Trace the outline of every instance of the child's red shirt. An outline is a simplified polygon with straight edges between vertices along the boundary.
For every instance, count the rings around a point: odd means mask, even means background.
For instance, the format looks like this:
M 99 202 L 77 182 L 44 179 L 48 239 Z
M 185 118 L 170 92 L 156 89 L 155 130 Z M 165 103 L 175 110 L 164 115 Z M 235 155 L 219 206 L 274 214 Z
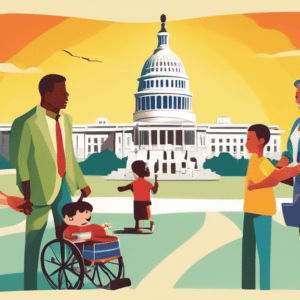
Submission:
M 153 184 L 141 177 L 138 178 L 138 179 L 133 182 L 132 183 L 133 189 L 134 201 L 150 201 L 150 191 L 153 187 Z
M 106 236 L 106 233 L 103 227 L 99 225 L 95 224 L 89 224 L 91 225 L 83 226 L 77 226 L 73 225 L 69 226 L 64 230 L 64 234 L 67 239 L 70 240 L 75 240 L 75 238 L 71 235 L 74 233 L 80 233 L 87 232 L 91 232 L 91 239 L 90 237 L 89 241 L 95 241 L 99 240 L 99 238 Z

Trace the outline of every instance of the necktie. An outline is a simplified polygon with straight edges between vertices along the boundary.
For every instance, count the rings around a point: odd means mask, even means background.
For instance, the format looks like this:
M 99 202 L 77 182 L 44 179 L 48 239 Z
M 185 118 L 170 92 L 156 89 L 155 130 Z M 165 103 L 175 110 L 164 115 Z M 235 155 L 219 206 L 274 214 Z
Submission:
M 58 172 L 61 178 L 63 178 L 66 171 L 66 162 L 64 150 L 63 145 L 62 135 L 60 125 L 58 121 L 60 115 L 57 115 L 56 120 L 56 132 L 57 150 L 57 164 Z

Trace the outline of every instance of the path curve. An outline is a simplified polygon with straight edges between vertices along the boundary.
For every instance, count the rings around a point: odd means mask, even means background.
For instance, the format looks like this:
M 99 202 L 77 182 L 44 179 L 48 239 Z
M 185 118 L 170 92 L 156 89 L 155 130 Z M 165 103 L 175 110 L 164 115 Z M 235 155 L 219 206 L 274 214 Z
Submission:
M 204 224 L 200 230 L 187 241 L 174 251 L 143 279 L 136 289 L 141 290 L 150 291 L 154 288 L 158 290 L 168 290 L 172 289 L 181 276 L 192 266 L 199 260 L 215 250 L 233 241 L 242 237 L 242 232 L 232 221 L 222 214 L 215 212 L 208 212 L 206 216 Z

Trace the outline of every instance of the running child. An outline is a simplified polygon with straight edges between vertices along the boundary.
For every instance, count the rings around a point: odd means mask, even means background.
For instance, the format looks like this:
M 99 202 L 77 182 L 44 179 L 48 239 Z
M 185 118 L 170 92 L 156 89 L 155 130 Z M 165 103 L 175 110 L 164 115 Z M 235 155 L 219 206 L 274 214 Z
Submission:
M 151 219 L 151 215 L 150 206 L 152 204 L 150 198 L 150 190 L 154 194 L 156 194 L 158 190 L 157 176 L 155 176 L 155 183 L 154 185 L 148 181 L 143 178 L 150 176 L 150 172 L 146 165 L 145 161 L 139 160 L 132 163 L 132 170 L 137 176 L 138 174 L 138 179 L 134 181 L 130 184 L 122 187 L 118 187 L 118 191 L 121 192 L 129 190 L 133 191 L 134 199 L 134 208 L 135 230 L 136 233 L 142 233 L 140 226 L 140 220 L 150 220 L 150 229 L 152 233 L 154 229 L 154 223 Z

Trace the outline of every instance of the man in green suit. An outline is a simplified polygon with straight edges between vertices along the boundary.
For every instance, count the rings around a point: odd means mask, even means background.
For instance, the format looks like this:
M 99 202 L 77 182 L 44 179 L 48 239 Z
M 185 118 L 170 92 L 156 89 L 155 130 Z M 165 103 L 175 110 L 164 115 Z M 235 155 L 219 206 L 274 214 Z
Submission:
M 42 238 L 46 227 L 49 211 L 52 210 L 54 219 L 57 237 L 61 238 L 64 227 L 62 208 L 66 203 L 72 202 L 70 191 L 73 196 L 76 190 L 80 188 L 84 198 L 90 195 L 91 191 L 85 180 L 74 154 L 72 140 L 72 117 L 60 110 L 66 108 L 68 100 L 68 95 L 65 84 L 66 79 L 59 75 L 51 74 L 42 78 L 39 84 L 39 91 L 41 95 L 41 103 L 14 121 L 12 126 L 10 138 L 10 160 L 12 167 L 17 170 L 17 183 L 26 201 L 22 207 L 27 216 L 26 221 L 25 259 L 24 266 L 24 290 L 37 290 L 37 280 L 38 260 Z

